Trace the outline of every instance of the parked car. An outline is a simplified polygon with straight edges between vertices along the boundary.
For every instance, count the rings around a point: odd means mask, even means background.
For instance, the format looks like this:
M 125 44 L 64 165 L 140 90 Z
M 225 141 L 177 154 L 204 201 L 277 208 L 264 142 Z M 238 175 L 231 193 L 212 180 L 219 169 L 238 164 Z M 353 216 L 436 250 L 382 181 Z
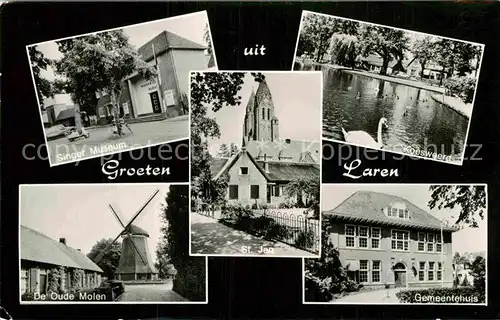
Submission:
M 122 281 L 114 280 L 105 280 L 99 287 L 95 288 L 95 292 L 99 294 L 105 294 L 108 301 L 113 301 L 119 297 L 125 290 L 125 285 Z
M 73 131 L 77 129 L 73 126 L 64 126 L 63 124 L 59 124 L 45 129 L 45 133 L 47 140 L 52 140 L 67 136 L 68 135 Z

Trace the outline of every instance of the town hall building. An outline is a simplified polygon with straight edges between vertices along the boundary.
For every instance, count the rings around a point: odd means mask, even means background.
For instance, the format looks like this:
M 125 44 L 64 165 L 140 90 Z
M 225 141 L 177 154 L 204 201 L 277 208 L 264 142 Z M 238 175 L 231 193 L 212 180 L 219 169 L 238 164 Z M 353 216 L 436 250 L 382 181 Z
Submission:
M 383 288 L 387 285 L 391 287 L 451 287 L 453 283 L 452 250 L 452 234 L 456 229 L 447 225 L 432 215 L 403 198 L 387 194 L 368 191 L 358 191 L 332 210 L 323 212 L 323 219 L 328 220 L 331 228 L 329 239 L 338 250 L 340 260 L 350 278 L 367 287 L 378 287 Z
M 238 153 L 229 158 L 213 157 L 211 161 L 211 173 L 214 180 L 218 179 L 225 173 L 229 173 L 229 184 L 226 198 L 230 204 L 255 205 L 277 206 L 287 198 L 285 191 L 286 185 L 292 181 L 299 179 L 320 179 L 320 143 L 314 142 L 286 139 L 280 139 L 279 130 L 279 120 L 275 114 L 275 108 L 270 90 L 264 78 L 259 84 L 256 92 L 252 91 L 246 107 L 246 113 L 244 118 L 242 146 Z

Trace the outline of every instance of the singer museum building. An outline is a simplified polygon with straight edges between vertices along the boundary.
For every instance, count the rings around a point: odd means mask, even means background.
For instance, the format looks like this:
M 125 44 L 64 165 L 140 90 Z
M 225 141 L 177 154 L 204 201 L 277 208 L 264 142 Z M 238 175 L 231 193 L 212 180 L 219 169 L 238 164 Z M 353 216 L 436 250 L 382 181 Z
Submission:
M 125 81 L 125 89 L 118 98 L 121 116 L 131 120 L 128 122 L 136 122 L 161 120 L 187 114 L 187 97 L 189 86 L 189 71 L 194 70 L 206 70 L 215 66 L 214 57 L 206 54 L 207 47 L 184 38 L 168 31 L 163 31 L 138 49 L 138 52 L 146 62 L 157 66 L 158 76 L 148 81 L 137 73 L 131 74 Z M 114 113 L 109 95 L 101 95 L 98 100 L 96 114 L 100 123 L 105 123 L 107 118 Z
M 445 224 L 434 216 L 403 198 L 382 193 L 363 191 L 358 191 L 352 195 L 332 210 L 323 212 L 323 219 L 328 219 L 331 227 L 329 239 L 338 250 L 340 260 L 349 277 L 367 287 L 407 287 L 451 287 L 453 283 L 452 252 L 452 233 L 457 230 Z

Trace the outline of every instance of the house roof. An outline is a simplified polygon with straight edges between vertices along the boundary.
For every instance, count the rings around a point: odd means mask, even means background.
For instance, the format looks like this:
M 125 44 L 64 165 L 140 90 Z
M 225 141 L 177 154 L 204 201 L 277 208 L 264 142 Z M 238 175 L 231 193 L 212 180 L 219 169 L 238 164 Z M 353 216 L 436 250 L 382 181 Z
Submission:
M 285 162 L 268 162 L 268 172 L 266 172 L 269 180 L 274 181 L 287 182 L 299 179 L 319 179 L 320 175 L 320 168 L 319 164 L 301 163 L 295 163 Z M 259 165 L 264 168 L 264 161 L 258 161 Z
M 154 58 L 153 49 L 153 43 L 155 48 L 155 52 L 157 56 L 161 54 L 169 49 L 190 50 L 205 50 L 207 47 L 182 37 L 174 33 L 167 31 L 163 31 L 138 49 L 139 54 L 141 55 L 146 62 L 151 60 Z
M 403 198 L 397 196 L 381 193 L 369 191 L 358 191 L 332 210 L 323 212 L 324 216 L 329 216 L 333 218 L 355 222 L 364 222 L 386 224 L 395 226 L 419 228 L 424 229 L 440 230 L 442 224 L 440 220 Z M 395 201 L 403 202 L 409 211 L 409 220 L 398 219 L 386 216 L 383 210 Z M 457 231 L 457 229 L 449 226 L 443 226 L 443 231 Z
M 274 182 L 287 182 L 299 179 L 319 178 L 320 174 L 319 164 L 311 163 L 301 163 L 285 161 L 267 161 L 268 165 L 268 171 L 265 170 L 265 161 L 256 161 L 254 157 L 244 148 L 230 159 L 226 158 L 212 158 L 211 164 L 210 168 L 214 179 L 218 179 L 223 173 L 230 169 L 243 153 L 247 153 L 247 155 L 251 161 L 266 179 L 266 180 Z
M 57 116 L 56 119 L 56 121 L 63 120 L 75 117 L 75 113 L 74 106 L 72 108 L 68 108 L 60 111 Z
M 249 153 L 258 160 L 263 159 L 264 155 L 271 160 L 287 160 L 295 162 L 305 162 L 312 159 L 315 163 L 319 163 L 321 145 L 317 142 L 302 141 L 287 139 L 283 139 L 279 141 L 258 142 L 260 141 L 251 140 L 247 142 L 246 147 Z
M 55 265 L 99 272 L 103 272 L 104 271 L 83 253 L 60 242 L 52 239 L 41 233 L 25 226 L 21 226 L 21 233 L 20 237 L 21 241 L 21 246 L 20 255 L 22 260 L 26 260 Z

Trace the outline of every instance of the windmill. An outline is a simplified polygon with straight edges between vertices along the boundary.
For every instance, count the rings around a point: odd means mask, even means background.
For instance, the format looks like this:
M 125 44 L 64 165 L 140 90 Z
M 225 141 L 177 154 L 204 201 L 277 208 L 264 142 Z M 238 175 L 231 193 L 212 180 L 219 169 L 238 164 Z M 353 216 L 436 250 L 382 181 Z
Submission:
M 145 210 L 159 192 L 157 188 L 147 200 L 125 225 L 120 215 L 118 206 L 114 204 L 109 204 L 108 207 L 123 229 L 118 235 L 96 258 L 94 262 L 97 264 L 112 247 L 115 242 L 121 237 L 123 238 L 122 243 L 122 249 L 119 263 L 115 271 L 115 278 L 118 280 L 155 280 L 158 273 L 152 261 L 149 251 L 147 240 L 149 234 L 143 229 L 133 223 Z

